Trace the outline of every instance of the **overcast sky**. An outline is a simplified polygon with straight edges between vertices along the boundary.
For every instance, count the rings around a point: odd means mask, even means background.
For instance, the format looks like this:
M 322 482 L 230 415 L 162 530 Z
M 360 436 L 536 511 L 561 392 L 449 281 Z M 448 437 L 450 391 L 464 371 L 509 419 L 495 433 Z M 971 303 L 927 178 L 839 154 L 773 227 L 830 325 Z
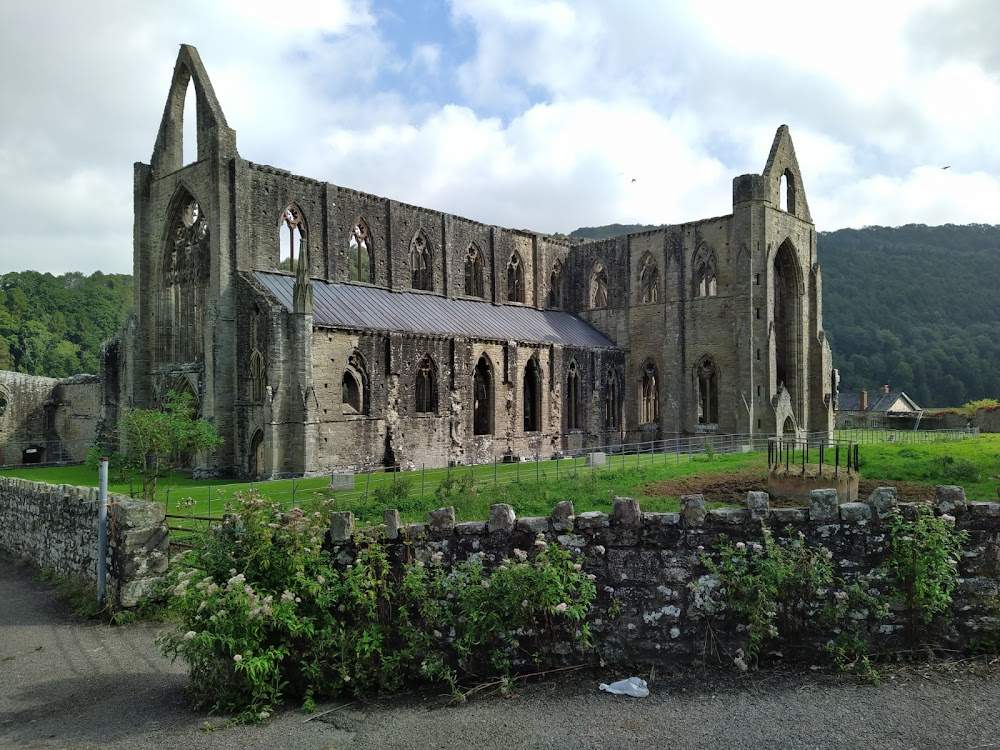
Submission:
M 740 0 L 614 0 L 305 0 L 284 5 L 267 0 L 184 0 L 150 3 L 131 0 L 0 0 L 0 210 L 0 273 L 12 270 L 132 272 L 132 163 L 149 161 L 179 44 L 197 46 L 244 158 L 369 192 L 503 226 L 557 233 L 607 223 L 676 223 L 730 213 L 732 177 L 762 170 L 777 126 L 791 128 L 813 217 L 820 231 L 875 224 L 1000 222 L 1000 3 L 993 0 L 802 0 L 765 6 Z

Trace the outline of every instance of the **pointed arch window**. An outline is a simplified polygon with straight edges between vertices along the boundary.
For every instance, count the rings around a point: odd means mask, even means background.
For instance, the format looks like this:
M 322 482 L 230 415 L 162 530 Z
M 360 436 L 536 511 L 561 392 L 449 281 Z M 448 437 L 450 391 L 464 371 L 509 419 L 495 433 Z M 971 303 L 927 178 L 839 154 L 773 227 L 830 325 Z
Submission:
M 414 290 L 433 291 L 432 269 L 430 247 L 426 237 L 422 231 L 416 234 L 411 242 L 410 251 L 411 277 L 411 285 Z
M 641 262 L 639 276 L 641 299 L 641 303 L 654 303 L 658 301 L 659 278 L 659 273 L 657 265 L 651 255 L 647 253 Z
M 536 358 L 532 357 L 528 361 L 525 370 L 522 388 L 523 426 L 524 432 L 536 432 L 541 430 L 541 373 Z
M 608 307 L 608 278 L 603 263 L 598 262 L 595 266 L 591 276 L 590 292 L 591 307 L 595 309 L 600 309 Z
M 425 355 L 418 363 L 415 384 L 415 411 L 419 413 L 436 413 L 438 408 L 436 371 L 433 361 L 429 355 Z
M 605 381 L 604 416 L 604 426 L 606 430 L 611 430 L 618 429 L 620 424 L 620 417 L 618 391 L 618 379 L 613 369 L 608 369 Z
M 561 308 L 563 305 L 563 290 L 564 270 L 561 262 L 557 260 L 554 262 L 550 277 L 548 307 L 553 308 Z
M 580 408 L 580 378 L 577 365 L 575 361 L 571 361 L 568 368 L 566 382 L 565 404 L 566 426 L 567 431 L 578 429 L 581 427 Z
M 778 193 L 778 197 L 779 201 L 778 206 L 780 210 L 794 214 L 795 212 L 795 179 L 794 175 L 790 169 L 786 169 L 779 178 Z
M 303 213 L 297 205 L 291 204 L 283 211 L 278 223 L 279 235 L 279 242 L 278 265 L 279 269 L 289 271 L 295 271 L 297 259 L 300 259 L 301 246 L 305 238 L 305 223 Z
M 368 374 L 361 356 L 356 352 L 350 356 L 342 377 L 342 410 L 344 414 L 367 414 L 369 401 L 368 394 Z
M 485 435 L 493 433 L 493 379 L 490 365 L 484 354 L 478 361 L 475 370 L 473 388 L 474 394 L 473 417 L 475 435 Z
M 349 242 L 348 264 L 349 268 L 349 280 L 373 283 L 372 254 L 372 244 L 371 235 L 367 223 L 362 219 L 358 219 L 353 228 Z
M 699 250 L 695 258 L 694 291 L 694 297 L 712 297 L 718 294 L 718 276 L 716 255 L 713 249 L 704 243 Z
M 264 359 L 261 353 L 258 349 L 254 349 L 251 354 L 249 363 L 250 369 L 251 393 L 251 400 L 256 403 L 264 400 L 266 389 L 266 369 Z
M 658 379 L 655 365 L 651 362 L 647 361 L 643 368 L 640 398 L 640 422 L 646 424 L 658 422 L 659 417 Z
M 698 399 L 698 424 L 718 424 L 719 418 L 718 408 L 719 396 L 719 376 L 717 367 L 712 357 L 704 357 L 700 362 L 697 369 Z
M 524 294 L 524 270 L 522 261 L 520 256 L 517 252 L 513 252 L 509 260 L 507 267 L 507 301 L 523 303 L 525 301 Z
M 475 244 L 471 244 L 468 249 L 465 264 L 465 295 L 470 296 L 484 298 L 485 294 L 484 277 L 485 277 L 483 256 L 479 249 Z

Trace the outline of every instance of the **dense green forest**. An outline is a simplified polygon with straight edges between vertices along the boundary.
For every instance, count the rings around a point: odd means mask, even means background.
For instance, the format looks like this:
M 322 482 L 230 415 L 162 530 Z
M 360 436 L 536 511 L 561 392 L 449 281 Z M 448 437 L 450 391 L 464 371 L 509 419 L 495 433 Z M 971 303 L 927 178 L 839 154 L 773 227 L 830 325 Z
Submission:
M 823 273 L 824 323 L 841 376 L 841 390 L 847 392 L 889 384 L 893 390 L 904 390 L 923 407 L 957 406 L 971 400 L 1000 396 L 1000 226 L 982 225 L 907 226 L 892 228 L 878 226 L 819 233 L 818 251 Z M 569 236 L 597 239 L 654 228 L 650 225 L 614 225 L 578 229 Z
M 923 407 L 957 406 L 974 399 L 1000 397 L 1000 229 L 997 225 L 939 226 L 909 225 L 895 228 L 877 227 L 820 233 L 817 246 L 823 270 L 825 324 L 845 393 L 889 383 L 893 390 L 904 390 Z M 132 302 L 132 278 L 126 275 L 68 273 L 61 276 L 25 272 L 0 275 L 0 368 L 56 377 L 98 371 L 100 344 L 117 333 Z M 615 225 L 577 229 L 570 236 L 596 239 L 656 228 L 652 225 Z
M 57 276 L 28 271 L 0 275 L 0 368 L 50 377 L 64 377 L 81 373 L 98 373 L 101 343 L 117 334 L 132 303 L 132 279 L 130 275 L 94 273 L 90 277 L 76 271 Z

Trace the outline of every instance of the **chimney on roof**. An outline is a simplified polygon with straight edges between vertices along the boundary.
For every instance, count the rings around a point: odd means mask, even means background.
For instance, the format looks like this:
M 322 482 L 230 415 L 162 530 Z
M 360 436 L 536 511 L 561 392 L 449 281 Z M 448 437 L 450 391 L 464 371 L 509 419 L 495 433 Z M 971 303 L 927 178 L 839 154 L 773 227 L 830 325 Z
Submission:
M 866 389 L 862 389 L 860 392 L 860 411 L 864 412 L 868 410 L 868 393 Z
M 880 388 L 880 393 L 884 394 L 888 394 L 890 392 L 889 390 L 889 386 L 890 385 L 886 384 Z

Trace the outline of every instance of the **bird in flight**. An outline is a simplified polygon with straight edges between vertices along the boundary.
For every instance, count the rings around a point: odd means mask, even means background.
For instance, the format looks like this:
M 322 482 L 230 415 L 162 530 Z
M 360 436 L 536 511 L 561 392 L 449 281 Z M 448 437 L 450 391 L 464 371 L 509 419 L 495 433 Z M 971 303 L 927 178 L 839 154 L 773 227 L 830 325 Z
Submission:
M 950 165 L 942 167 L 942 170 L 946 170 L 950 168 Z

